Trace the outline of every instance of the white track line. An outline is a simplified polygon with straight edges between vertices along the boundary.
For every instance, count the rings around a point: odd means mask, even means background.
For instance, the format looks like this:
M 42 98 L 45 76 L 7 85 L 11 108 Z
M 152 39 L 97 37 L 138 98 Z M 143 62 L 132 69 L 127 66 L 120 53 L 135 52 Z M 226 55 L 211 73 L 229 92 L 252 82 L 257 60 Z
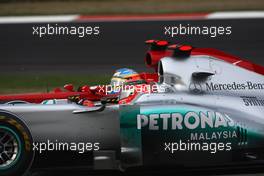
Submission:
M 206 18 L 209 19 L 245 19 L 260 18 L 264 18 L 264 11 L 248 11 L 250 12 L 244 11 L 246 12 L 240 11 L 242 12 L 217 12 L 209 14 L 208 14 Z
M 82 15 L 75 21 L 82 22 L 135 22 L 154 21 L 167 21 L 186 20 L 194 20 L 205 19 L 207 15 L 208 14 L 174 14 L 170 15 L 144 15 L 142 16 L 138 15 L 134 15 L 128 16 L 130 15 L 124 16 L 120 15 L 120 16 L 82 16 Z
M 0 17 L 0 24 L 8 24 L 31 23 L 49 23 L 72 22 L 99 22 L 110 21 L 108 22 L 117 21 L 124 21 L 122 22 L 129 21 L 163 21 L 186 20 L 200 20 L 223 19 L 243 19 L 264 18 L 264 11 L 244 11 L 240 12 L 216 12 L 208 14 L 206 14 L 203 16 L 198 16 L 194 14 L 189 14 L 185 16 L 178 16 L 178 18 L 176 13 L 175 16 L 168 15 L 168 16 L 164 15 L 152 17 L 150 16 L 143 16 L 129 17 L 127 18 L 121 15 L 120 17 L 114 16 L 115 17 L 107 16 L 103 16 L 99 18 L 89 17 L 88 18 L 84 16 L 80 15 L 62 15 L 40 16 L 16 16 L 4 17 Z
M 51 16 L 16 16 L 4 17 L 0 17 L 0 24 L 4 24 L 21 23 L 44 23 L 61 22 L 69 22 L 74 21 L 80 16 L 78 15 L 53 15 Z

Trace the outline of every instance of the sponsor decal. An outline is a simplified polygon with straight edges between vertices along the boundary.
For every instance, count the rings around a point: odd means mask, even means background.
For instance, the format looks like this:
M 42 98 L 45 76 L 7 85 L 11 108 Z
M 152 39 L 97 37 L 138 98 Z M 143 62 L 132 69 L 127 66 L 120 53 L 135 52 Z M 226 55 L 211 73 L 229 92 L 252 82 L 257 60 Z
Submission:
M 190 111 L 184 114 L 180 113 L 171 113 L 151 114 L 147 115 L 143 114 L 137 114 L 137 129 L 141 130 L 142 129 L 146 129 L 150 131 L 154 131 L 161 130 L 165 131 L 172 130 L 191 130 L 189 134 L 189 141 L 199 141 L 227 139 L 238 138 L 237 132 L 233 127 L 238 124 L 231 118 L 226 114 L 218 112 L 214 112 L 210 111 L 206 112 L 196 112 Z M 201 131 L 201 129 L 205 129 L 207 131 Z
M 190 140 L 195 141 L 200 140 L 198 141 L 203 140 L 213 140 L 222 139 L 237 138 L 237 136 L 236 131 L 217 131 L 219 132 L 214 132 L 208 133 L 210 132 L 202 133 L 191 133 L 190 136 Z
M 138 114 L 137 117 L 137 129 L 147 128 L 150 130 L 177 130 L 188 129 L 193 130 L 199 128 L 203 129 L 208 128 L 213 128 L 211 129 L 222 127 L 231 127 L 235 125 L 234 121 L 227 115 L 219 112 L 214 112 L 208 111 L 207 113 L 201 112 L 197 113 L 197 112 L 190 111 L 183 115 L 180 113 L 175 113 L 153 114 L 146 115 L 142 114 Z
M 243 101 L 245 105 L 246 106 L 264 106 L 264 99 L 260 99 L 256 97 L 241 96 L 241 98 Z
M 189 86 L 189 90 L 194 93 L 199 94 L 203 92 L 202 85 L 198 83 L 191 83 Z
M 210 91 L 208 92 L 217 91 L 231 91 L 248 90 L 264 90 L 264 83 L 256 83 L 249 81 L 248 81 L 244 83 L 238 83 L 234 82 L 230 83 L 219 83 L 207 82 L 202 84 L 194 82 L 189 84 L 189 90 L 194 93 L 201 93 L 205 91 Z
M 229 83 L 220 84 L 214 83 L 206 83 L 206 90 L 209 91 L 227 90 L 263 90 L 264 88 L 264 83 L 254 83 L 249 81 L 245 83 L 235 83 L 237 82 Z

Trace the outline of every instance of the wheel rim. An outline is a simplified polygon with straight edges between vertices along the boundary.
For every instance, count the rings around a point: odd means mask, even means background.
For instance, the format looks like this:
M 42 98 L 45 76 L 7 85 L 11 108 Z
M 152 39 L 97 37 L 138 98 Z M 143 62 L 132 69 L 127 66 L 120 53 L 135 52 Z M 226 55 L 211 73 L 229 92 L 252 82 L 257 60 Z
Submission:
M 10 167 L 16 163 L 20 154 L 20 141 L 16 133 L 11 129 L 6 127 L 1 127 L 0 125 L 0 169 L 6 169 Z

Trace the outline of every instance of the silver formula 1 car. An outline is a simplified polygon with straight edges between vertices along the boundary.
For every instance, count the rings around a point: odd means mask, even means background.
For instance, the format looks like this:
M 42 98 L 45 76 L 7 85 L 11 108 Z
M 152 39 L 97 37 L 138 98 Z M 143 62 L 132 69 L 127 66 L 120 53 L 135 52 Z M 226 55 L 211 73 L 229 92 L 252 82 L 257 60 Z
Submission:
M 158 87 L 156 92 L 146 93 L 139 93 L 126 104 L 107 104 L 103 102 L 97 106 L 91 107 L 82 106 L 72 103 L 50 105 L 40 104 L 16 104 L 0 105 L 0 176 L 21 175 L 32 169 L 62 167 L 86 167 L 92 169 L 110 169 L 123 170 L 140 167 L 173 167 L 178 166 L 190 168 L 198 167 L 239 166 L 250 164 L 264 164 L 264 78 L 258 67 L 258 73 L 246 66 L 231 63 L 219 56 L 202 53 L 198 54 L 192 54 L 193 48 L 186 46 L 174 47 L 170 55 L 163 56 L 159 53 L 160 59 L 153 58 L 153 53 L 148 53 L 146 60 L 148 65 L 154 65 L 159 75 Z M 132 93 L 120 92 L 120 99 L 127 98 Z M 165 44 L 161 42 L 163 49 Z M 158 61 L 158 64 L 152 64 Z M 162 52 L 159 48 L 158 52 Z

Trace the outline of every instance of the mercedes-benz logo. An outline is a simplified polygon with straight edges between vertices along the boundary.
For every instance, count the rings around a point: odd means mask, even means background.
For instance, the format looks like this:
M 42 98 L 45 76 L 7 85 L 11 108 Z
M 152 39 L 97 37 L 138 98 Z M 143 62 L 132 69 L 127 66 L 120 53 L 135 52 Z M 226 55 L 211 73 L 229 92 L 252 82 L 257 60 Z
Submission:
M 189 88 L 190 92 L 197 94 L 199 94 L 203 92 L 201 84 L 197 83 L 190 83 Z

